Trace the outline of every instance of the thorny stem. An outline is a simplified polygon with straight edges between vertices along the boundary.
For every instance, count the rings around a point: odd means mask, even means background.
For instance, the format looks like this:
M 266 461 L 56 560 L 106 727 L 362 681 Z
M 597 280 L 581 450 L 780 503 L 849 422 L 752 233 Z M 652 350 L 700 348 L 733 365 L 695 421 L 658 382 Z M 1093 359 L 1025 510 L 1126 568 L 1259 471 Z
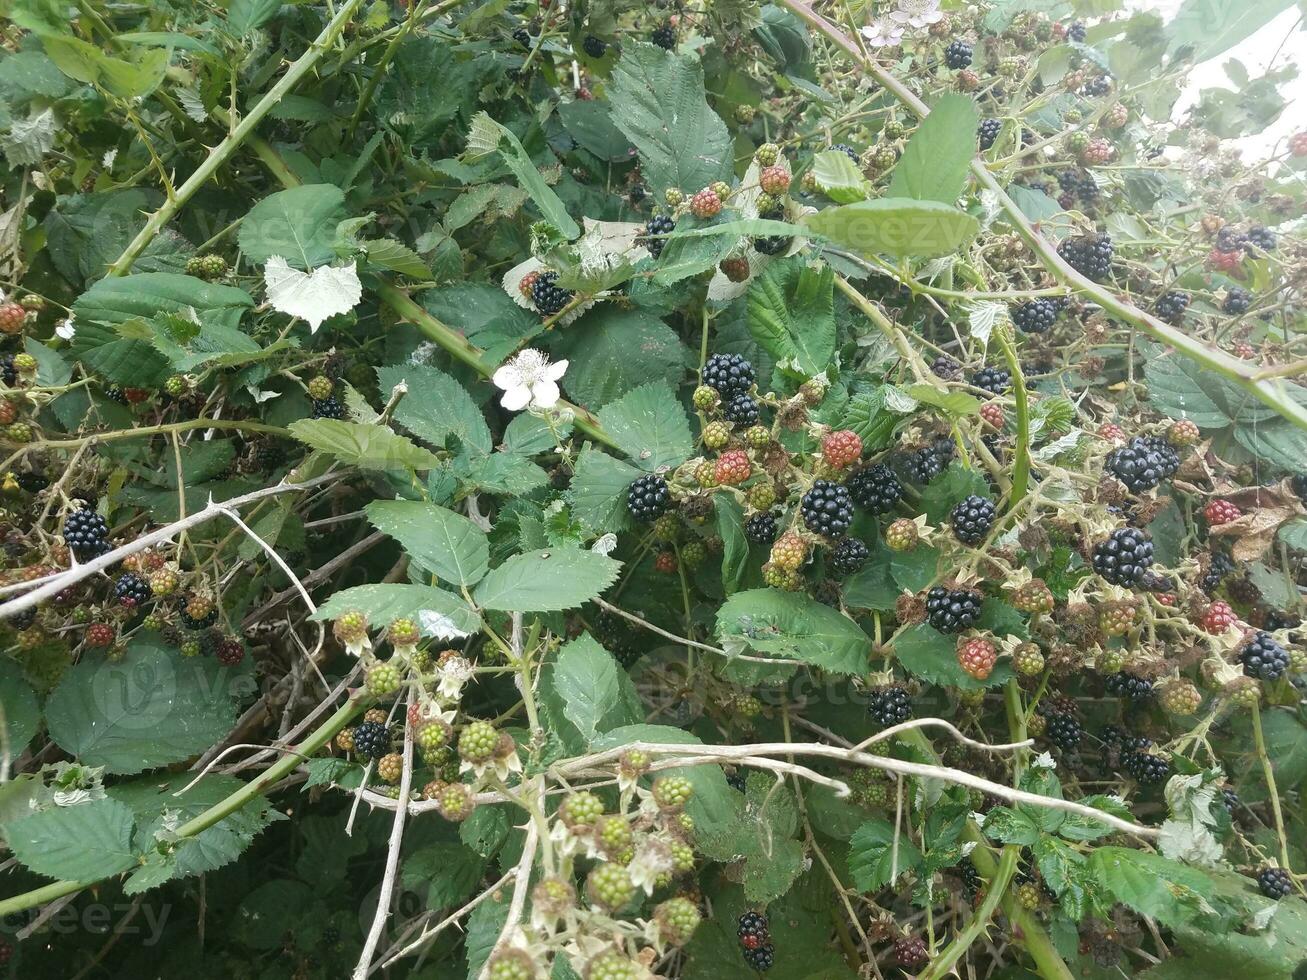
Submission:
M 1281 804 L 1273 768 L 1266 749 L 1260 713 L 1260 706 L 1254 702 L 1252 710 L 1252 726 L 1255 746 L 1263 771 L 1279 844 L 1279 858 L 1282 869 L 1292 874 Z
M 995 331 L 994 336 L 1004 356 L 1012 380 L 1015 403 L 1016 443 L 1014 453 L 1014 462 L 1008 501 L 1009 508 L 1016 506 L 1027 493 L 1030 473 L 1030 418 L 1028 393 L 1023 372 L 1011 339 L 1001 324 Z

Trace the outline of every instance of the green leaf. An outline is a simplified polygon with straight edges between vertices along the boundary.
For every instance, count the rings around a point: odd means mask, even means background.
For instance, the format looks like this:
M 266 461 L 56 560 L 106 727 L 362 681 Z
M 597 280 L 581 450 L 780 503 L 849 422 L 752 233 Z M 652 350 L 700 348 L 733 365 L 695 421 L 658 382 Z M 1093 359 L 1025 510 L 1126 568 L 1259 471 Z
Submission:
M 812 264 L 797 256 L 769 264 L 750 284 L 748 294 L 749 329 L 754 338 L 777 361 L 792 366 L 793 370 L 805 376 L 819 374 L 825 371 L 834 357 L 836 337 L 833 303 L 834 272 L 829 266 Z
M 432 586 L 405 584 L 375 584 L 352 587 L 336 593 L 325 603 L 321 604 L 312 618 L 318 621 L 331 620 L 355 609 L 364 613 L 373 625 L 384 625 L 400 618 L 410 618 L 420 622 L 424 611 L 449 620 L 453 627 L 464 633 L 470 633 L 480 628 L 479 616 L 457 595 Z
M 438 506 L 416 501 L 373 501 L 366 508 L 367 516 L 375 527 L 399 541 L 411 558 L 442 580 L 463 586 L 471 586 L 483 578 L 489 567 L 489 548 L 485 533 L 468 518 Z
M 1202 872 L 1158 855 L 1120 847 L 1106 846 L 1094 850 L 1089 856 L 1089 865 L 1101 887 L 1117 900 L 1142 915 L 1151 917 L 1168 926 L 1192 923 L 1214 912 L 1207 900 L 1212 890 L 1211 880 Z
M 426 895 L 426 907 L 431 910 L 438 910 L 458 904 L 471 897 L 487 868 L 488 860 L 465 845 L 451 841 L 440 841 L 421 848 L 404 858 L 401 872 L 404 889 Z
M 597 734 L 618 727 L 638 723 L 643 717 L 639 698 L 629 678 L 613 657 L 586 633 L 562 647 L 552 667 L 550 678 L 555 692 L 561 700 L 563 716 L 579 731 L 585 746 L 589 746 Z
M 0 752 L 5 761 L 11 762 L 21 754 L 37 731 L 41 715 L 35 691 L 24 677 L 22 669 L 11 660 L 3 659 L 0 663 Z
M 850 841 L 849 870 L 856 887 L 863 893 L 873 893 L 890 884 L 895 866 L 900 875 L 911 872 L 922 865 L 923 856 L 906 833 L 896 833 L 893 823 L 880 818 L 874 818 L 865 822 L 854 833 Z
M 977 414 L 981 403 L 976 397 L 966 392 L 958 391 L 943 391 L 933 385 L 925 383 L 912 384 L 906 392 L 917 401 L 937 408 L 949 415 L 959 418 Z
M 930 522 L 937 525 L 945 521 L 956 504 L 970 495 L 989 497 L 991 492 L 987 483 L 980 473 L 967 467 L 955 460 L 944 473 L 922 490 L 921 504 Z
M 581 229 L 569 214 L 556 193 L 550 188 L 514 133 L 494 120 L 486 112 L 480 112 L 472 121 L 473 136 L 469 143 L 478 136 L 485 135 L 487 144 L 492 141 L 495 148 L 504 162 L 515 175 L 523 189 L 529 194 L 546 221 L 555 227 L 568 241 L 580 237 Z
M 1024 846 L 1031 846 L 1040 838 L 1042 831 L 1033 819 L 1024 812 L 1003 806 L 992 808 L 986 815 L 984 831 L 988 838 L 1004 843 L 1012 843 Z
M 84 764 L 104 767 L 111 773 L 129 774 L 181 761 L 209 747 L 229 732 L 236 717 L 235 698 L 243 683 L 240 673 L 226 669 L 210 658 L 178 659 L 175 652 L 138 642 L 131 644 L 121 661 L 82 660 L 67 671 L 46 705 L 46 717 L 51 739 Z
M 600 533 L 622 531 L 632 524 L 626 504 L 630 484 L 641 475 L 642 471 L 627 463 L 611 456 L 591 445 L 586 445 L 578 457 L 570 487 L 566 494 L 574 517 L 591 530 Z
M 560 611 L 577 607 L 603 592 L 616 580 L 621 563 L 596 552 L 565 548 L 516 555 L 486 575 L 475 590 L 474 597 L 479 606 L 489 609 L 528 612 Z
M 717 612 L 716 633 L 725 642 L 736 642 L 760 652 L 805 662 L 837 673 L 860 674 L 866 669 L 869 639 L 858 625 L 838 611 L 820 603 L 805 595 L 768 589 L 757 589 L 738 593 L 728 598 Z
M 431 272 L 425 261 L 409 247 L 392 239 L 362 241 L 361 244 L 365 250 L 368 264 L 374 266 L 401 274 L 417 280 L 427 281 L 432 278 Z
M 701 65 L 687 55 L 674 54 L 652 44 L 627 40 L 609 81 L 608 88 L 612 120 L 638 150 L 642 175 L 659 197 L 667 188 L 679 188 L 692 193 L 717 180 L 731 177 L 732 141 L 726 126 L 707 104 Z
M 305 185 L 277 192 L 259 201 L 244 218 L 238 234 L 239 245 L 246 259 L 261 264 L 274 255 L 283 257 L 292 267 L 308 270 L 325 264 L 337 257 L 334 246 L 337 225 L 347 217 L 344 207 L 344 192 L 336 185 L 320 183 Z
M 918 201 L 902 198 L 882 198 L 825 209 L 806 218 L 805 223 L 815 231 L 867 258 L 886 253 L 896 256 L 936 257 L 955 253 L 979 232 L 979 223 L 973 216 L 948 205 L 932 201 Z
M 508 916 L 511 889 L 501 889 L 476 907 L 467 919 L 465 943 L 467 964 L 467 980 L 479 980 L 482 970 L 494 949 Z
M 744 531 L 744 512 L 739 502 L 729 494 L 720 493 L 713 496 L 714 509 L 717 517 L 718 531 L 723 543 L 722 572 L 722 581 L 725 594 L 729 596 L 740 588 L 748 567 L 749 547 Z
M 1236 4 L 1215 4 L 1205 0 L 1186 0 L 1166 28 L 1171 53 L 1187 46 L 1196 62 L 1206 61 L 1233 47 L 1256 32 L 1294 4 L 1293 0 L 1249 0 Z
M 162 81 L 171 57 L 171 48 L 159 48 L 137 55 L 130 61 L 111 57 L 94 45 L 68 35 L 45 35 L 41 38 L 47 56 L 67 75 L 80 81 L 97 84 L 121 99 L 138 99 L 151 93 Z
M 386 394 L 399 384 L 405 384 L 408 389 L 395 410 L 395 418 L 416 436 L 428 444 L 446 448 L 449 435 L 456 436 L 465 448 L 484 454 L 492 450 L 492 438 L 482 413 L 464 387 L 447 374 L 427 365 L 404 364 L 383 366 L 377 369 L 378 385 Z
M 311 447 L 331 454 L 345 464 L 373 470 L 429 470 L 441 465 L 438 457 L 388 428 L 379 424 L 358 423 L 332 419 L 299 419 L 287 427 L 295 438 Z
M 609 102 L 597 100 L 576 100 L 560 103 L 557 108 L 559 118 L 567 132 L 580 146 L 600 159 L 610 163 L 623 163 L 630 159 L 631 143 L 611 119 Z
M 522 456 L 531 456 L 553 450 L 558 445 L 560 440 L 566 439 L 572 430 L 572 422 L 557 425 L 557 435 L 542 418 L 527 413 L 520 413 L 511 420 L 505 429 L 501 447 L 504 452 Z
M 227 12 L 228 26 L 234 34 L 240 36 L 248 34 L 268 23 L 281 10 L 282 0 L 232 0 Z
M 560 384 L 572 399 L 593 410 L 645 384 L 661 379 L 674 387 L 678 386 L 691 362 L 690 353 L 677 334 L 660 319 L 646 311 L 621 309 L 613 304 L 603 304 L 588 313 L 568 328 L 559 340 L 554 351 L 556 359 L 567 358 L 571 363 Z
M 868 197 L 867 183 L 857 165 L 842 150 L 825 150 L 814 155 L 811 172 L 817 188 L 829 198 L 837 203 L 846 204 L 864 200 Z
M 871 453 L 887 447 L 891 442 L 899 417 L 885 407 L 885 386 L 859 388 L 854 392 L 845 408 L 841 427 L 854 431 L 862 441 L 864 452 Z
M 980 117 L 974 100 L 964 95 L 952 93 L 943 96 L 932 106 L 929 114 L 914 132 L 894 169 L 886 197 L 935 201 L 952 206 L 964 190 L 971 161 L 975 151 L 975 135 Z
M 122 873 L 138 863 L 132 847 L 133 817 L 129 807 L 115 799 L 103 798 L 88 803 L 45 810 L 9 824 L 6 829 L 7 842 L 15 857 L 34 873 L 55 879 L 92 881 Z
M 460 477 L 474 489 L 517 497 L 527 496 L 548 484 L 549 480 L 548 474 L 539 466 L 523 457 L 503 452 L 496 452 L 486 456 L 460 456 L 457 462 L 461 468 Z
M 605 406 L 598 414 L 599 420 L 618 447 L 630 457 L 641 469 L 652 472 L 673 467 L 689 458 L 694 449 L 688 418 L 672 390 L 665 382 L 655 381 L 637 388 Z
M 911 627 L 901 633 L 894 645 L 895 656 L 907 671 L 931 684 L 956 687 L 967 690 L 998 686 L 1012 676 L 1011 666 L 1005 661 L 1000 662 L 985 681 L 980 681 L 963 671 L 957 660 L 956 638 L 943 635 L 925 623 L 920 623 Z

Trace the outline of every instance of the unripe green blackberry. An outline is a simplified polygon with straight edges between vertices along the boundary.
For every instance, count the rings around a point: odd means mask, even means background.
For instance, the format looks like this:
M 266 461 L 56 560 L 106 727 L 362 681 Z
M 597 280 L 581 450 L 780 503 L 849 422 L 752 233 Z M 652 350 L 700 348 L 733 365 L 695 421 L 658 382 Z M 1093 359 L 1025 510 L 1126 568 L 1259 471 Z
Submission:
M 692 570 L 702 565 L 708 556 L 707 549 L 703 542 L 695 540 L 687 543 L 680 550 L 681 559 L 686 568 Z
M 1012 605 L 1019 611 L 1031 614 L 1046 614 L 1053 610 L 1055 603 L 1055 599 L 1051 591 L 1043 579 L 1035 578 L 1017 588 L 1012 594 Z
M 1174 421 L 1168 428 L 1166 434 L 1167 441 L 1173 446 L 1181 448 L 1191 445 L 1197 442 L 1201 434 L 1199 429 L 1195 423 L 1187 419 Z
M 664 193 L 664 198 L 667 205 L 674 208 L 678 206 L 684 202 L 684 195 L 682 191 L 676 188 L 667 188 Z
M 679 833 L 688 839 L 693 834 L 695 825 L 693 818 L 687 812 L 681 811 L 672 814 L 672 823 L 669 824 L 668 829 L 674 833 Z
M 165 625 L 166 621 L 162 615 L 156 611 L 147 614 L 142 621 L 142 625 L 145 629 L 152 630 L 159 630 Z
M 416 624 L 412 619 L 402 618 L 392 622 L 386 632 L 386 638 L 397 651 L 411 651 L 421 639 L 421 634 Z
M 669 776 L 656 779 L 652 788 L 653 799 L 660 809 L 669 811 L 681 809 L 693 794 L 693 785 L 687 778 L 680 776 Z
M 736 696 L 732 702 L 737 714 L 746 719 L 752 719 L 757 717 L 761 714 L 763 705 L 756 696 L 746 691 Z
M 437 798 L 437 808 L 442 817 L 453 822 L 459 822 L 470 816 L 475 807 L 471 788 L 462 783 L 450 783 L 441 790 Z
M 1224 689 L 1224 693 L 1235 706 L 1249 710 L 1258 705 L 1262 696 L 1261 684 L 1255 678 L 1243 676 L 1234 678 Z
M 178 649 L 182 657 L 189 658 L 199 656 L 202 649 L 202 645 L 198 639 L 192 638 L 184 641 Z
M 1159 702 L 1165 711 L 1171 714 L 1183 716 L 1190 715 L 1196 712 L 1202 703 L 1202 695 L 1193 683 L 1183 678 L 1176 678 L 1163 686 L 1159 694 Z
M 33 431 L 31 426 L 24 422 L 14 422 L 5 428 L 4 432 L 7 438 L 13 442 L 23 444 L 30 442 L 33 436 Z
M 692 397 L 693 407 L 702 412 L 709 412 L 716 408 L 720 401 L 720 396 L 716 390 L 706 385 L 700 385 L 695 390 Z
M 33 355 L 26 353 L 20 353 L 13 356 L 11 363 L 13 367 L 19 374 L 24 375 L 34 374 L 38 368 L 38 363 Z
M 776 502 L 776 493 L 774 484 L 768 480 L 748 487 L 746 491 L 746 500 L 749 506 L 761 512 L 767 512 Z
M 590 827 L 604 813 L 604 806 L 599 797 L 588 791 L 579 791 L 570 794 L 563 800 L 558 809 L 558 816 L 568 828 Z
M 331 379 L 324 375 L 317 375 L 310 379 L 306 386 L 307 392 L 310 398 L 320 401 L 329 397 L 333 394 L 334 389 L 334 385 Z
M 367 638 L 368 622 L 367 617 L 360 611 L 352 610 L 344 613 L 334 621 L 333 628 L 334 635 L 344 643 L 349 643 L 363 640 Z M 188 611 L 192 618 L 203 618 L 193 614 Z
M 649 769 L 652 761 L 648 753 L 639 749 L 628 749 L 619 757 L 618 764 L 619 774 L 628 779 L 637 779 Z
M 900 518 L 893 521 L 886 530 L 885 538 L 887 547 L 896 552 L 902 552 L 910 550 L 917 545 L 919 537 L 919 530 L 917 524 L 909 518 Z
M 161 596 L 169 595 L 176 591 L 180 583 L 177 571 L 167 566 L 152 573 L 147 580 L 151 591 L 154 595 Z
M 796 570 L 784 568 L 772 562 L 767 562 L 762 569 L 764 583 L 768 586 L 786 591 L 798 592 L 803 588 L 804 580 L 801 573 Z
M 635 837 L 626 818 L 619 813 L 611 816 L 604 816 L 595 818 L 595 841 L 601 850 L 610 857 L 620 854 L 628 848 Z
M 452 729 L 448 723 L 439 719 L 433 719 L 423 723 L 415 730 L 415 742 L 425 758 L 447 747 L 452 736 Z
M 716 476 L 716 469 L 715 462 L 711 460 L 705 460 L 694 469 L 694 475 L 696 482 L 701 488 L 710 489 L 717 485 Z
M 591 902 L 610 912 L 615 912 L 625 906 L 635 894 L 635 887 L 626 868 L 610 863 L 603 863 L 594 868 L 587 880 L 587 894 Z
M 609 950 L 592 958 L 585 967 L 583 980 L 636 980 L 647 973 L 618 950 Z
M 796 571 L 806 559 L 808 550 L 806 542 L 797 534 L 793 532 L 786 532 L 773 544 L 770 554 L 770 562 L 779 568 L 789 571 Z
M 867 157 L 867 164 L 870 169 L 879 172 L 887 171 L 894 166 L 898 158 L 898 153 L 892 145 L 882 144 L 872 148 Z
M 888 139 L 899 139 L 906 133 L 906 126 L 900 121 L 896 119 L 889 119 L 882 125 L 882 134 Z
M 505 946 L 492 954 L 487 966 L 487 980 L 537 980 L 539 973 L 530 957 L 524 950 Z
M 1013 668 L 1020 674 L 1024 676 L 1033 676 L 1042 672 L 1045 665 L 1045 658 L 1040 648 L 1035 643 L 1024 643 L 1013 653 Z
M 653 536 L 657 541 L 668 542 L 675 540 L 680 530 L 680 521 L 674 513 L 669 513 L 659 516 L 652 525 Z
M 669 844 L 671 853 L 674 873 L 679 874 L 685 874 L 694 870 L 696 861 L 693 847 L 684 841 L 676 840 Z
M 477 720 L 468 724 L 459 736 L 458 750 L 461 758 L 475 764 L 486 762 L 493 757 L 498 741 L 498 732 L 489 721 Z
M 1125 651 L 1117 648 L 1112 648 L 1100 651 L 1095 663 L 1095 667 L 1099 673 L 1106 675 L 1118 673 L 1125 667 Z
M 575 907 L 576 899 L 576 891 L 570 883 L 558 877 L 550 877 L 541 880 L 532 891 L 532 906 L 533 914 L 539 914 L 555 921 L 565 915 Z
M 165 381 L 164 388 L 165 392 L 172 397 L 176 398 L 185 395 L 190 389 L 190 385 L 187 379 L 184 375 L 172 375 Z
M 783 210 L 784 205 L 781 199 L 773 195 L 766 193 L 761 193 L 757 202 L 757 209 L 760 215 L 773 215 Z
M 27 293 L 18 301 L 25 311 L 40 312 L 44 310 L 46 306 L 45 298 L 35 293 Z
M 812 407 L 819 406 L 824 399 L 828 390 L 828 386 L 824 379 L 818 378 L 810 378 L 802 383 L 799 389 L 799 395 L 807 406 Z
M 767 448 L 771 442 L 771 435 L 770 431 L 766 426 L 760 425 L 756 425 L 750 427 L 745 433 L 744 438 L 747 445 L 754 450 L 761 450 Z
M 715 181 L 709 185 L 708 189 L 710 190 L 723 202 L 727 200 L 731 193 L 731 187 L 726 181 Z
M 674 897 L 661 903 L 656 907 L 653 918 L 658 927 L 661 938 L 669 944 L 679 946 L 687 942 L 697 928 L 702 918 L 698 908 L 694 903 L 684 897 Z
M 403 756 L 398 753 L 390 753 L 379 759 L 377 767 L 377 774 L 384 782 L 395 784 L 399 782 L 402 775 L 403 765 Z
M 780 150 L 776 144 L 768 142 L 760 145 L 755 152 L 755 157 L 760 167 L 769 167 L 775 165 L 779 158 Z
M 720 421 L 714 421 L 705 426 L 702 433 L 702 443 L 708 449 L 714 451 L 722 450 L 730 443 L 731 429 L 727 423 Z
M 376 664 L 369 668 L 366 675 L 366 686 L 369 693 L 378 698 L 393 694 L 401 688 L 403 681 L 403 676 L 398 666 L 392 662 L 385 662 Z
M 1032 911 L 1038 908 L 1041 903 L 1041 896 L 1039 886 L 1033 882 L 1026 882 L 1018 886 L 1016 893 L 1017 900 L 1022 907 Z

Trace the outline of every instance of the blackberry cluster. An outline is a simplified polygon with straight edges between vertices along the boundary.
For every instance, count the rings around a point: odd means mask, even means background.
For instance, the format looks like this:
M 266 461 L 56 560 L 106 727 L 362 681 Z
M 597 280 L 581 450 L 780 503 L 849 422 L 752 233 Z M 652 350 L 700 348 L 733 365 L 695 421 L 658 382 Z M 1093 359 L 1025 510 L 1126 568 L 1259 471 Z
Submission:
M 1174 474 L 1179 466 L 1180 460 L 1174 449 L 1161 439 L 1134 437 L 1128 444 L 1109 453 L 1105 461 L 1105 468 L 1114 474 L 1131 492 L 1138 493 L 1151 489 Z
M 958 540 L 964 544 L 975 545 L 983 541 L 993 525 L 997 512 L 993 502 L 979 495 L 970 495 L 956 505 L 952 513 L 951 520 L 953 531 Z
M 1058 748 L 1065 752 L 1074 752 L 1079 746 L 1083 737 L 1083 730 L 1077 718 L 1072 714 L 1065 712 L 1054 712 L 1047 716 L 1045 724 L 1045 735 L 1050 742 Z
M 981 610 L 982 598 L 978 593 L 968 590 L 951 589 L 941 586 L 935 586 L 928 591 L 926 599 L 927 617 L 931 626 L 944 634 L 954 634 L 962 632 L 974 626 L 979 618 Z
M 812 532 L 826 536 L 837 536 L 846 532 L 851 525 L 853 517 L 853 503 L 848 490 L 842 485 L 825 480 L 816 480 L 801 500 L 801 510 L 805 526 Z
M 373 759 L 379 759 L 388 753 L 390 749 L 390 735 L 385 725 L 379 722 L 365 721 L 354 729 L 353 738 L 354 750 L 361 756 Z
M 655 259 L 659 258 L 666 244 L 666 238 L 653 236 L 664 236 L 669 234 L 674 230 L 675 222 L 670 216 L 662 214 L 656 214 L 645 223 L 645 235 L 637 239 L 637 243 L 644 245 Z
M 561 312 L 573 298 L 574 292 L 558 287 L 558 273 L 551 271 L 539 274 L 532 283 L 531 288 L 532 303 L 538 312 L 547 317 Z
M 1190 302 L 1189 294 L 1176 290 L 1171 290 L 1159 297 L 1154 306 L 1154 312 L 1160 319 L 1172 323 L 1176 323 L 1180 321 Z
M 1252 245 L 1265 252 L 1274 252 L 1277 246 L 1277 240 L 1275 234 L 1263 226 L 1252 226 L 1246 234 L 1246 240 L 1248 244 Z
M 737 927 L 737 936 L 743 957 L 752 968 L 760 972 L 770 969 L 774 964 L 774 947 L 771 941 L 767 917 L 762 913 L 751 911 L 740 915 Z
M 768 255 L 776 255 L 787 250 L 792 242 L 792 236 L 777 235 L 779 236 L 759 236 L 752 239 L 753 248 L 760 253 Z M 784 205 L 778 203 L 772 206 L 759 211 L 759 218 L 770 220 L 785 220 L 785 214 Z
M 1236 568 L 1230 557 L 1221 552 L 1212 552 L 1207 571 L 1200 583 L 1200 587 L 1205 594 L 1212 595 L 1217 591 L 1225 577 Z
M 755 382 L 755 371 L 753 365 L 739 354 L 727 354 L 715 353 L 707 359 L 701 373 L 702 384 L 712 388 L 725 398 L 740 392 L 747 392 Z
M 1057 253 L 1076 271 L 1094 281 L 1101 281 L 1110 275 L 1114 251 L 1111 237 L 1105 234 L 1064 239 L 1058 246 Z
M 628 510 L 637 521 L 644 523 L 650 523 L 670 508 L 672 503 L 669 488 L 664 478 L 655 474 L 647 474 L 636 479 L 629 487 L 627 501 Z
M 988 118 L 981 121 L 978 128 L 979 145 L 981 149 L 989 149 L 995 142 L 1002 128 L 1002 121 L 998 119 Z
M 853 501 L 857 506 L 873 514 L 879 515 L 892 511 L 903 495 L 903 488 L 890 467 L 884 464 L 875 464 L 856 471 L 846 480 L 846 486 Z
M 1288 669 L 1290 661 L 1289 653 L 1268 633 L 1260 631 L 1240 649 L 1238 658 L 1242 664 L 1245 675 L 1267 681 L 1272 681 L 1284 676 Z
M 1252 301 L 1252 295 L 1247 289 L 1237 286 L 1232 286 L 1228 291 L 1222 307 L 1224 312 L 1234 315 L 1241 315 L 1251 307 Z
M 63 534 L 65 541 L 75 557 L 83 561 L 95 558 L 110 550 L 108 543 L 108 527 L 103 517 L 90 508 L 82 508 L 69 513 L 65 519 Z
M 971 44 L 959 39 L 951 42 L 945 50 L 945 63 L 950 69 L 959 70 L 972 65 L 973 51 Z
M 651 43 L 670 51 L 676 47 L 677 37 L 675 29 L 670 23 L 665 22 L 653 30 L 650 36 Z
M 1136 584 L 1153 561 L 1153 544 L 1144 532 L 1135 528 L 1128 527 L 1118 529 L 1095 547 L 1092 558 L 1092 565 L 1097 573 L 1111 583 L 1128 587 Z
M 764 544 L 770 543 L 775 540 L 778 530 L 776 518 L 768 513 L 760 513 L 751 517 L 745 522 L 744 529 L 746 536 L 755 543 Z
M 1171 770 L 1170 760 L 1148 751 L 1152 743 L 1146 736 L 1124 739 L 1120 757 L 1122 767 L 1126 773 L 1142 785 L 1155 785 L 1165 781 L 1170 776 Z
M 861 569 L 865 564 L 869 557 L 870 552 L 866 544 L 858 538 L 847 537 L 840 540 L 831 551 L 830 560 L 830 567 L 837 574 L 843 576 L 851 575 Z
M 831 149 L 844 153 L 855 165 L 860 165 L 860 160 L 857 152 L 852 146 L 842 143 L 832 145 Z
M 1292 891 L 1292 879 L 1289 873 L 1284 869 L 1276 867 L 1265 867 L 1258 872 L 1257 879 L 1259 889 L 1264 896 L 1277 901 L 1289 895 Z
M 530 47 L 530 35 L 528 31 L 525 27 L 519 27 L 512 32 L 512 37 L 521 45 L 525 47 Z
M 1023 332 L 1029 334 L 1042 334 L 1048 332 L 1054 324 L 1058 312 L 1056 306 L 1045 298 L 1037 298 L 1017 306 L 1011 313 L 1012 322 Z
M 330 395 L 325 398 L 312 400 L 312 408 L 311 417 L 315 419 L 323 419 L 344 420 L 346 416 L 346 406 L 334 395 Z
M 134 573 L 129 572 L 124 574 L 116 581 L 114 589 L 115 599 L 121 604 L 130 608 L 138 607 L 147 601 L 152 597 L 152 590 L 146 581 Z
M 1010 388 L 1011 376 L 1007 370 L 998 367 L 990 366 L 981 369 L 974 373 L 970 381 L 971 385 L 995 395 L 1002 395 Z
M 923 449 L 919 449 L 907 458 L 902 467 L 913 483 L 931 483 L 948 468 L 948 464 L 952 462 L 955 448 L 951 439 L 942 436 Z
M 737 426 L 745 428 L 758 424 L 760 418 L 758 402 L 746 392 L 738 392 L 725 399 L 722 408 L 723 417 Z
M 583 39 L 582 45 L 584 53 L 592 58 L 597 59 L 602 58 L 606 52 L 607 48 L 607 42 L 595 35 L 591 34 L 587 34 Z
M 913 715 L 909 694 L 901 687 L 896 686 L 872 691 L 868 707 L 868 712 L 874 724 L 881 729 L 894 726 L 910 719 Z
M 1152 697 L 1153 691 L 1153 684 L 1151 680 L 1137 676 L 1125 671 L 1120 671 L 1109 676 L 1105 683 L 1106 691 L 1111 695 L 1133 701 L 1145 701 Z

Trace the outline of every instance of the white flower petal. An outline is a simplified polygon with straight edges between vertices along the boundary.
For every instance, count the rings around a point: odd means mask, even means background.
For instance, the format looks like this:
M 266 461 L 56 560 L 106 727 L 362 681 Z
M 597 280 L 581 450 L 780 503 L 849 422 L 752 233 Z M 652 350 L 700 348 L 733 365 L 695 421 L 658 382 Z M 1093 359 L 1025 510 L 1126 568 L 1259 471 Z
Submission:
M 507 390 L 501 400 L 501 406 L 510 411 L 519 411 L 523 409 L 530 403 L 532 396 L 532 390 L 527 385 L 519 385 Z
M 523 381 L 521 373 L 511 360 L 496 370 L 492 377 L 493 383 L 501 389 L 508 390 L 522 385 Z
M 544 379 L 536 382 L 531 388 L 532 394 L 532 405 L 540 408 L 553 408 L 560 399 L 560 388 L 553 380 Z
M 570 361 L 565 359 L 548 366 L 545 371 L 545 377 L 553 381 L 559 380 L 564 375 Z

